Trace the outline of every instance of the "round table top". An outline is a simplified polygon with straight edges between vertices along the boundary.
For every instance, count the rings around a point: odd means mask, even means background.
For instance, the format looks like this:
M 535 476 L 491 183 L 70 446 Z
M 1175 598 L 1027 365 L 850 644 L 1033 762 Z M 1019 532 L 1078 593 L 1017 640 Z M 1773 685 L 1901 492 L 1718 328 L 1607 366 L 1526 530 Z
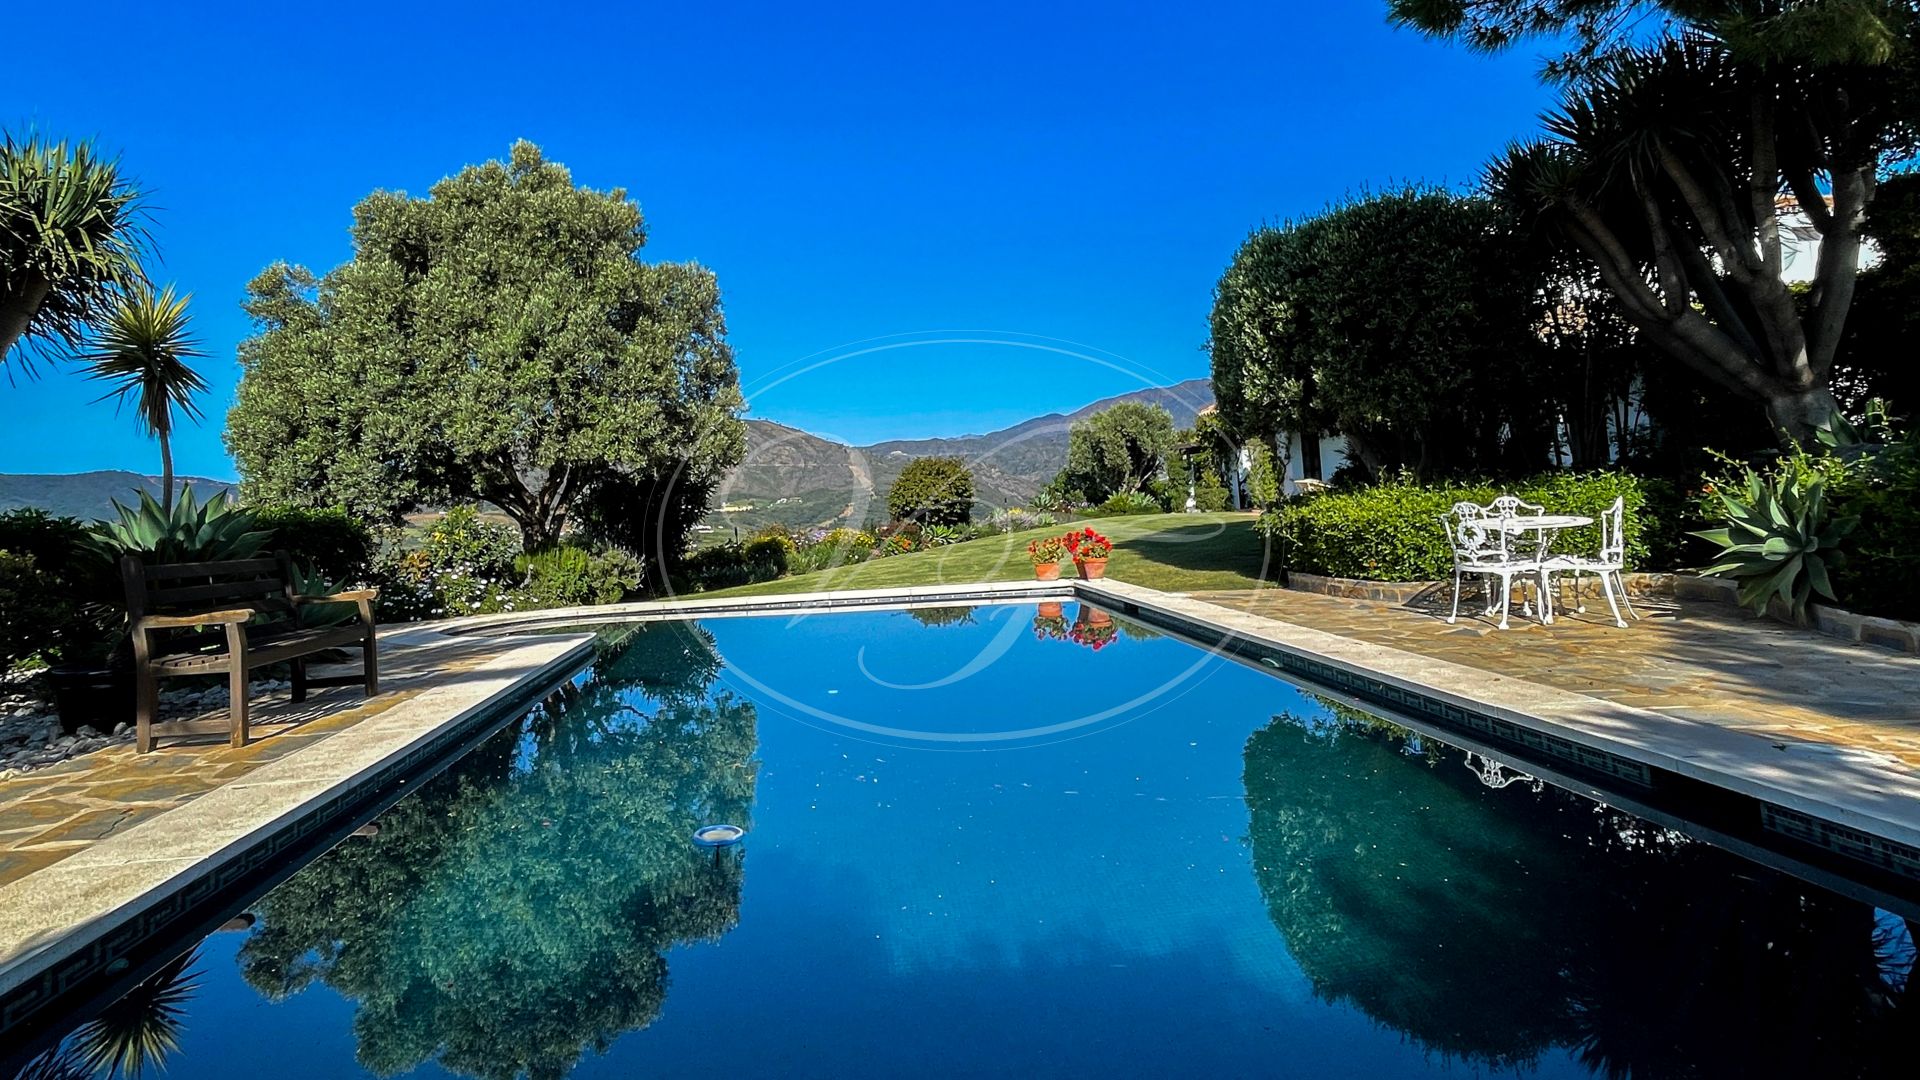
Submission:
M 1592 524 L 1594 519 L 1586 516 L 1558 514 L 1506 516 L 1485 519 L 1504 531 L 1515 532 L 1578 527 Z

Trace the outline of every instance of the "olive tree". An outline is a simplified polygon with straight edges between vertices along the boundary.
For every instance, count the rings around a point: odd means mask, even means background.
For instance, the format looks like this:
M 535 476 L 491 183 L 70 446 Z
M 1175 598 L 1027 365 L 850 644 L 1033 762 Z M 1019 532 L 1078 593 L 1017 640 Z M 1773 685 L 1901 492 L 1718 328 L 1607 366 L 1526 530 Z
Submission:
M 907 464 L 894 482 L 887 495 L 888 511 L 893 521 L 914 521 L 926 525 L 956 526 L 965 524 L 970 520 L 975 498 L 974 477 L 964 461 L 958 457 L 930 456 L 915 459 Z
M 1174 446 L 1175 429 L 1169 412 L 1158 404 L 1124 401 L 1073 423 L 1069 430 L 1068 464 L 1063 478 L 1067 485 L 1097 504 L 1114 495 L 1141 492 L 1149 482 L 1159 477 Z
M 470 167 L 434 185 L 426 198 L 377 191 L 354 208 L 354 258 L 320 279 L 298 266 L 275 265 L 250 283 L 247 308 L 259 331 L 239 349 L 244 373 L 225 434 L 250 497 L 297 504 L 340 505 L 387 520 L 429 501 L 479 499 L 495 504 L 515 522 L 529 551 L 556 541 L 576 511 L 604 486 L 686 482 L 679 493 L 704 504 L 711 478 L 737 462 L 744 451 L 743 403 L 713 273 L 696 264 L 648 263 L 638 258 L 646 236 L 639 208 L 619 188 L 604 192 L 575 186 L 567 170 L 522 141 L 507 159 Z

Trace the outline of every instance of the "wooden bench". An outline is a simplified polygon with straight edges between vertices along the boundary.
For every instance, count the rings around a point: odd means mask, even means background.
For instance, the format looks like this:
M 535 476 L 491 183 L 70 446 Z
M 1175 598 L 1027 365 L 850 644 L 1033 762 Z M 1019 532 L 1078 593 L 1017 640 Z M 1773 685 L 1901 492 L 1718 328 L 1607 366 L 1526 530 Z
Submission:
M 155 722 L 159 678 L 226 673 L 230 686 L 229 730 L 231 746 L 244 746 L 248 738 L 248 673 L 251 669 L 288 661 L 292 669 L 292 701 L 304 701 L 309 687 L 363 683 L 368 697 L 379 693 L 375 627 L 371 604 L 378 590 L 366 588 L 319 596 L 297 594 L 291 561 L 284 552 L 274 556 L 232 561 L 147 565 L 131 555 L 121 559 L 134 657 L 137 698 L 137 752 L 150 752 L 155 736 L 218 731 L 218 721 L 180 721 L 162 725 Z M 359 644 L 363 668 L 362 674 L 309 678 L 305 668 L 310 655 Z M 357 606 L 357 617 L 341 624 L 302 626 L 299 612 L 309 604 L 350 602 Z

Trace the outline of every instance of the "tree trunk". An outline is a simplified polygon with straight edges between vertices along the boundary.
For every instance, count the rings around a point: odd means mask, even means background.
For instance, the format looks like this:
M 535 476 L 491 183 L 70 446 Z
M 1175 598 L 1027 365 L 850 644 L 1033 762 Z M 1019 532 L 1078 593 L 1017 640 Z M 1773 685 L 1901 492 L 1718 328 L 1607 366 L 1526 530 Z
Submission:
M 1810 443 L 1817 431 L 1831 427 L 1832 423 L 1840 414 L 1838 403 L 1830 391 L 1823 385 L 1805 390 L 1783 391 L 1768 395 L 1765 405 L 1768 418 L 1776 433 L 1784 438 L 1803 445 Z
M 16 345 L 25 334 L 33 318 L 50 293 L 52 284 L 43 277 L 36 275 L 23 284 L 17 295 L 0 304 L 0 363 L 4 362 Z
M 162 489 L 161 500 L 163 509 L 170 518 L 174 495 L 174 471 L 168 432 L 162 431 L 157 433 L 162 463 Z

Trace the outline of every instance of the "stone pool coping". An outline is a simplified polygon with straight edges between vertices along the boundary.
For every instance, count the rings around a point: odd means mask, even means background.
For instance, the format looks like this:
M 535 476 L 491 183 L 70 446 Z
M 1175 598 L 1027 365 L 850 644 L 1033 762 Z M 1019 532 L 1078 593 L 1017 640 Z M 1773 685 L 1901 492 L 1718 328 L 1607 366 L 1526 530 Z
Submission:
M 304 837 L 368 793 L 364 783 L 393 769 L 428 760 L 500 701 L 568 674 L 591 654 L 590 634 L 536 636 L 504 643 L 499 652 L 473 669 L 444 679 L 344 732 L 265 765 L 194 800 L 0 888 L 0 1030 L 6 1030 L 44 1003 L 102 972 L 145 939 L 183 917 L 194 901 L 259 868 L 297 837 Z
M 1753 735 L 1668 715 L 1233 609 L 1180 595 L 1104 580 L 1074 583 L 1077 595 L 1126 612 L 1129 607 L 1184 621 L 1319 665 L 1355 679 L 1378 683 L 1396 693 L 1479 714 L 1535 732 L 1701 782 L 1906 847 L 1908 859 L 1920 854 L 1920 775 L 1869 752 L 1830 747 L 1781 746 Z

